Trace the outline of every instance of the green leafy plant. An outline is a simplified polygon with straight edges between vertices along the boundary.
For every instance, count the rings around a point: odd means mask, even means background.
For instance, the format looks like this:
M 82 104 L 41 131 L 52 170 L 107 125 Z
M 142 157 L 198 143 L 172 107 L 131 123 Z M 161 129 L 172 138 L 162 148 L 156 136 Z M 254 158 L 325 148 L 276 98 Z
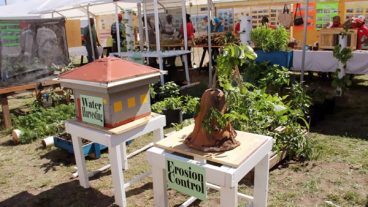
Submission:
M 247 67 L 256 56 L 253 51 L 245 47 L 238 47 L 230 45 L 224 48 L 224 54 L 218 58 L 218 74 L 220 88 L 221 86 L 225 94 L 228 106 L 228 111 L 223 115 L 213 110 L 208 113 L 203 123 L 207 130 L 211 130 L 211 122 L 214 120 L 219 123 L 219 128 L 225 123 L 231 122 L 235 129 L 272 136 L 277 140 L 273 150 L 280 151 L 285 151 L 289 154 L 291 158 L 298 159 L 308 158 L 310 156 L 311 146 L 303 133 L 309 128 L 308 124 L 305 120 L 305 115 L 310 103 L 310 99 L 300 85 L 290 85 L 290 79 L 287 69 L 276 66 L 271 66 L 253 67 L 256 74 L 251 78 L 243 75 L 244 78 L 252 81 L 244 82 L 240 74 L 239 69 L 248 74 L 252 74 L 252 72 L 247 72 Z M 278 92 L 270 92 L 269 88 L 270 84 L 279 87 L 289 87 L 288 94 L 280 96 Z M 286 130 L 278 131 L 276 129 L 281 126 Z M 292 93 L 290 90 L 298 90 Z M 300 124 L 300 120 L 306 124 Z M 300 100 L 305 97 L 307 100 Z M 238 57 L 247 57 L 242 59 Z
M 184 96 L 182 99 L 183 103 L 182 102 L 183 107 L 182 109 L 184 114 L 197 114 L 199 110 L 200 103 L 200 99 L 197 97 L 188 96 Z
M 255 46 L 255 47 L 260 49 L 266 52 L 279 51 L 286 51 L 288 47 L 289 39 L 289 34 L 287 30 L 283 27 L 279 27 L 275 29 L 273 29 L 263 26 L 259 26 L 251 31 L 251 39 Z
M 157 102 L 151 106 L 152 111 L 153 111 L 157 113 L 163 113 L 164 110 L 182 110 L 183 114 L 194 114 L 198 112 L 199 108 L 199 98 L 188 96 L 179 96 L 175 97 L 171 97 L 167 98 L 162 101 Z
M 240 72 L 239 68 L 246 63 L 249 59 L 253 60 L 257 57 L 253 50 L 250 46 L 246 45 L 238 45 L 230 44 L 224 48 L 223 54 L 217 58 L 218 72 L 218 77 L 219 85 L 223 88 L 227 90 L 231 90 L 234 82 L 240 85 L 243 81 L 241 75 L 240 77 Z
M 333 74 L 332 86 L 334 87 L 344 89 L 342 90 L 349 88 L 352 84 L 351 76 L 350 75 L 346 75 L 341 78 L 338 77 L 338 71 L 341 69 L 337 69 L 337 72 Z
M 341 50 L 341 45 L 336 45 L 333 50 L 333 56 L 337 59 L 344 65 L 346 66 L 347 63 L 349 59 L 351 59 L 353 55 L 352 52 L 353 51 L 349 48 L 342 48 Z
M 292 84 L 290 88 L 290 91 L 288 99 L 289 99 L 289 103 L 291 108 L 295 109 L 299 109 L 304 115 L 309 113 L 309 107 L 310 107 L 312 103 L 312 99 L 311 98 L 307 93 L 307 92 L 299 82 L 295 82 L 297 83 Z
M 353 54 L 352 55 L 352 50 L 349 48 L 341 48 L 341 45 L 336 45 L 334 48 L 333 52 L 333 56 L 341 62 L 343 68 L 338 68 L 337 68 L 333 78 L 332 86 L 337 87 L 337 94 L 341 96 L 343 92 L 343 89 L 345 89 L 351 86 L 352 82 L 350 78 L 351 77 L 344 74 L 346 73 L 343 73 L 343 77 L 339 76 L 339 74 L 340 74 L 342 69 L 343 69 L 345 71 L 347 67 L 347 64 L 348 60 L 352 58 Z
M 267 92 L 273 94 L 282 92 L 282 89 L 290 84 L 290 78 L 289 71 L 287 68 L 277 65 L 271 65 L 266 62 L 260 63 L 256 63 L 255 61 L 251 61 L 244 65 L 246 66 L 241 68 L 241 73 L 244 81 L 249 83 L 259 88 L 266 89 Z
M 150 94 L 152 99 L 156 101 L 160 101 L 165 99 L 166 98 L 171 97 L 175 97 L 180 96 L 180 87 L 174 82 L 166 82 L 163 86 L 159 81 L 158 83 L 150 85 Z
M 29 143 L 36 139 L 51 135 L 58 134 L 64 130 L 64 121 L 71 118 L 75 116 L 74 104 L 70 104 L 66 105 L 62 104 L 54 107 L 45 109 L 46 108 L 35 106 L 32 111 L 28 114 L 23 116 L 16 116 L 12 115 L 12 120 L 14 124 L 14 127 L 19 129 L 23 132 L 20 138 L 20 143 L 24 144 Z

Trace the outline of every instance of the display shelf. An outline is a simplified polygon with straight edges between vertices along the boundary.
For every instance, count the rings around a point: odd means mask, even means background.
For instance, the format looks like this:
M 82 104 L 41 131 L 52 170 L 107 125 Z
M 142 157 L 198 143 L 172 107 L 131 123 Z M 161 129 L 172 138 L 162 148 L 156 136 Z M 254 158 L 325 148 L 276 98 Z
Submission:
M 164 58 L 173 57 L 190 54 L 192 52 L 188 50 L 170 50 L 168 51 L 159 51 L 161 52 L 154 51 L 150 51 L 132 52 L 121 52 L 120 54 L 118 53 L 110 53 L 110 56 L 116 56 L 114 55 L 121 57 L 133 57 L 137 55 L 137 54 L 141 56 L 141 57 Z

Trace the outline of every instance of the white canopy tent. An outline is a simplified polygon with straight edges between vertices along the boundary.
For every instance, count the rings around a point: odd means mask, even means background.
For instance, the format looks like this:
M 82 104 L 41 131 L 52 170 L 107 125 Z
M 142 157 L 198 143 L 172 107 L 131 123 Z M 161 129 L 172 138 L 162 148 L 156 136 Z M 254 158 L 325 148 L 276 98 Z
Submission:
M 30 12 L 36 7 L 41 5 L 45 0 L 29 0 L 25 1 L 19 1 L 15 3 L 4 6 L 0 6 L 0 19 L 4 20 L 5 19 L 30 19 L 41 18 L 42 14 L 31 14 Z
M 170 8 L 182 8 L 183 25 L 186 25 L 186 7 L 192 4 L 188 1 L 184 0 L 128 0 L 124 1 L 102 0 L 48 0 L 32 12 L 38 14 L 52 14 L 53 17 L 55 14 L 67 17 L 78 17 L 87 15 L 89 19 L 90 14 L 94 15 L 98 14 L 102 11 L 113 11 L 114 7 L 116 15 L 118 12 L 118 7 L 125 9 L 132 9 L 136 6 L 138 13 L 138 17 L 140 32 L 141 36 L 143 32 L 141 19 L 142 14 L 142 7 L 143 5 L 143 10 L 145 25 L 147 25 L 147 13 L 153 13 L 155 21 L 155 31 L 159 31 L 159 22 L 158 13 L 166 10 Z M 184 61 L 187 83 L 190 84 L 190 81 L 186 54 L 188 54 L 187 35 L 186 26 L 183 27 L 184 39 L 184 49 L 181 53 L 177 51 L 171 54 L 172 56 L 183 55 L 184 57 Z M 169 53 L 163 54 L 160 47 L 160 36 L 159 32 L 156 32 L 156 53 L 146 54 L 149 57 L 158 57 L 160 69 L 163 70 L 163 57 L 167 57 L 171 55 Z M 147 46 L 149 49 L 149 43 L 147 27 L 146 28 L 146 33 Z M 117 30 L 119 30 L 119 26 L 116 16 L 116 24 Z M 120 46 L 120 38 L 117 34 L 117 42 Z M 120 47 L 118 47 L 120 57 L 121 56 Z M 143 45 L 141 41 L 141 51 L 143 49 Z M 163 83 L 163 76 L 161 76 L 161 83 Z M 125 54 L 124 55 L 130 56 L 133 54 Z M 73 14 L 70 13 L 66 14 L 66 12 L 73 12 Z

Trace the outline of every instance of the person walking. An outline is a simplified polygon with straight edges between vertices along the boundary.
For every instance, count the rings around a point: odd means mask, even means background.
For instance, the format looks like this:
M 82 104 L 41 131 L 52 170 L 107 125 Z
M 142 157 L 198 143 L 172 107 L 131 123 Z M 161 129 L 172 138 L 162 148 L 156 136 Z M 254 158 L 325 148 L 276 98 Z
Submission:
M 90 33 L 89 25 L 83 28 L 83 37 L 85 41 L 85 46 L 88 54 L 87 59 L 88 57 L 88 63 L 92 62 L 97 59 L 98 59 L 99 55 L 98 53 L 97 46 L 101 46 L 97 37 L 97 36 L 94 24 L 94 19 L 92 18 L 90 18 L 90 25 L 92 34 L 91 36 Z M 91 41 L 91 37 L 92 35 L 92 40 Z M 92 48 L 93 46 L 93 50 Z

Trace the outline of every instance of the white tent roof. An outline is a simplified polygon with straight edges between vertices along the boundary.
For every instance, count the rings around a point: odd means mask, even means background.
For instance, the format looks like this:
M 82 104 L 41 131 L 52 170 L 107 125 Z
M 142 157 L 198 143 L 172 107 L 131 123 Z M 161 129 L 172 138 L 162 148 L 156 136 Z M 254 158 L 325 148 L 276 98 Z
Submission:
M 53 12 L 57 12 L 61 15 L 69 18 L 86 16 L 86 12 L 85 8 L 89 5 L 89 9 L 91 14 L 95 15 L 99 15 L 115 13 L 115 6 L 113 0 L 48 0 L 36 9 L 33 10 L 32 13 L 39 14 L 45 14 Z M 137 4 L 138 2 L 146 3 L 146 8 L 148 13 L 153 13 L 153 0 L 121 0 L 116 2 L 121 9 L 132 9 L 136 10 Z M 159 8 L 162 13 L 163 9 L 178 8 L 182 7 L 182 0 L 158 0 Z M 207 0 L 197 0 L 192 2 L 192 4 L 207 4 Z M 187 7 L 192 1 L 185 0 Z
M 91 15 L 98 15 L 111 14 L 115 13 L 115 5 L 113 0 L 15 0 L 12 4 L 5 6 L 0 6 L 0 19 L 14 19 L 37 18 L 50 18 L 53 11 L 55 17 L 62 16 L 69 18 L 85 18 L 87 13 L 86 6 L 90 4 L 89 8 Z M 180 8 L 182 4 L 181 0 L 159 0 L 159 12 L 163 12 L 165 9 L 176 8 Z M 135 4 L 142 1 L 140 0 L 121 0 L 116 3 L 122 9 L 131 9 L 136 10 L 137 4 Z M 198 4 L 200 5 L 207 4 L 207 0 L 187 0 L 185 5 L 189 5 L 192 1 L 192 5 Z M 146 3 L 147 13 L 153 13 L 153 0 L 145 0 Z
M 110 14 L 115 13 L 115 4 L 113 4 L 113 0 L 46 0 L 43 4 L 36 8 L 31 11 L 31 13 L 38 14 L 49 14 L 53 12 L 57 15 L 63 16 L 69 18 L 75 18 L 86 17 L 87 12 L 86 8 L 89 4 L 89 10 L 92 15 L 97 15 Z M 128 0 L 123 2 L 117 2 L 118 6 L 125 9 L 132 9 L 136 8 L 136 4 L 128 3 Z
M 16 19 L 35 18 L 39 18 L 42 16 L 39 14 L 30 14 L 29 12 L 35 9 L 43 3 L 46 1 L 44 0 L 20 0 L 15 3 L 8 5 L 4 6 L 0 6 L 0 19 Z

